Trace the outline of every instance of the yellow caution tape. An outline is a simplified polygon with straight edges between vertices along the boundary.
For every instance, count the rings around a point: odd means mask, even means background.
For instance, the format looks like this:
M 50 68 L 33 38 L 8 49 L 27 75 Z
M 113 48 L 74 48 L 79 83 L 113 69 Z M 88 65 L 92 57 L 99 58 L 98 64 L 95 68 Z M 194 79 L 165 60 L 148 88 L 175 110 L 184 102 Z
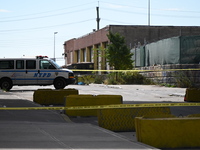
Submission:
M 200 68 L 190 68 L 186 69 L 165 69 L 151 70 L 136 70 L 138 69 L 132 70 L 89 70 L 75 69 L 70 69 L 75 72 L 76 71 L 81 71 L 96 72 L 154 72 L 169 71 L 186 71 L 191 70 L 189 71 L 196 70 L 200 70 Z
M 64 107 L 0 107 L 0 110 L 63 110 L 66 108 Z
M 148 103 L 144 104 L 127 104 L 111 105 L 106 105 L 90 106 L 83 106 L 69 107 L 65 107 L 65 109 L 72 110 L 76 110 L 91 109 L 101 109 L 116 108 L 131 108 L 146 107 L 165 107 L 180 106 L 200 106 L 200 103 Z
M 0 110 L 78 110 L 95 109 L 100 109 L 117 108 L 131 108 L 148 107 L 166 107 L 183 106 L 200 106 L 200 103 L 147 103 L 145 104 L 127 104 L 111 105 L 106 105 L 90 106 L 82 106 L 66 107 L 0 107 Z

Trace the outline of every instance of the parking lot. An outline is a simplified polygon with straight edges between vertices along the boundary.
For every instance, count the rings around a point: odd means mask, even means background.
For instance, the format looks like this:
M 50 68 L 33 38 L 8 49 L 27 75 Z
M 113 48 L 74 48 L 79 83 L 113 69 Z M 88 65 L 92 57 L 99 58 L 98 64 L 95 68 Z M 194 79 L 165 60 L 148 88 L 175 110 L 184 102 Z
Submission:
M 88 94 L 97 95 L 101 94 L 118 95 L 122 95 L 123 97 L 123 101 L 126 103 L 148 102 L 183 102 L 183 98 L 185 94 L 185 88 L 170 88 L 154 85 L 111 85 L 95 84 L 92 84 L 88 85 L 70 85 L 65 88 L 74 88 L 78 90 L 79 90 L 79 94 Z M 54 89 L 54 87 L 52 86 L 14 86 L 9 93 L 10 93 L 14 95 L 18 98 L 30 100 L 32 101 L 33 97 L 33 92 L 38 89 Z

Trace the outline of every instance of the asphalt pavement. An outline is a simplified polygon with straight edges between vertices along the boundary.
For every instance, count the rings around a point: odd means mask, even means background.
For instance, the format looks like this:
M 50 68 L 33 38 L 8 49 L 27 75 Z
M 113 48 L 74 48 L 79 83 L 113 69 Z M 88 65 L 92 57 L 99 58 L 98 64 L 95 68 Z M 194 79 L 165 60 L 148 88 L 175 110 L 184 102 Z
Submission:
M 98 126 L 97 119 L 96 117 L 82 117 L 70 118 L 62 113 L 61 111 L 55 110 L 0 110 L 0 149 L 29 149 L 27 150 L 36 149 L 80 149 L 135 149 L 157 149 L 139 142 L 136 140 L 135 132 L 123 132 L 117 133 L 102 128 Z M 185 93 L 185 89 L 179 88 L 168 88 L 156 86 L 128 85 L 113 86 L 97 85 L 81 86 L 83 85 L 72 85 L 66 88 L 75 88 L 79 90 L 79 94 L 91 94 L 95 95 L 102 94 L 109 94 L 122 95 L 123 97 L 124 103 L 136 103 L 169 102 L 184 102 L 183 99 Z M 52 86 L 44 87 L 35 86 L 25 87 L 18 87 L 16 86 L 9 92 L 0 91 L 0 107 L 41 107 L 40 105 L 32 102 L 33 92 L 39 88 L 53 88 Z M 199 108 L 195 107 L 185 109 L 176 107 L 171 109 L 172 113 L 176 115 L 184 115 L 200 113 Z

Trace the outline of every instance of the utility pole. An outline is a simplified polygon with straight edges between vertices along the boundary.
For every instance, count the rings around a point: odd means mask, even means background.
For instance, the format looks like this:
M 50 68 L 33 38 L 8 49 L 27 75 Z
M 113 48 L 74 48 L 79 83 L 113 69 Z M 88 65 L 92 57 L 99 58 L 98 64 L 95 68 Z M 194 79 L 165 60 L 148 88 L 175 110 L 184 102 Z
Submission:
M 100 21 L 99 14 L 99 7 L 100 6 L 96 7 L 97 13 L 97 19 L 96 17 L 97 25 L 97 30 L 99 30 L 99 25 Z

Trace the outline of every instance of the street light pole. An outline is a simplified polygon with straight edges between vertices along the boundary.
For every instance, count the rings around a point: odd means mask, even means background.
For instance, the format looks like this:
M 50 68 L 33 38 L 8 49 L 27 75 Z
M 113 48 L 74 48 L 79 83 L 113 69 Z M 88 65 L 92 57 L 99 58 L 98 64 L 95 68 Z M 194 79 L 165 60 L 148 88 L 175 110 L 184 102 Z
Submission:
M 148 26 L 150 26 L 150 0 L 148 0 Z
M 54 32 L 54 61 L 56 61 L 55 54 L 55 34 L 59 33 L 58 32 Z

